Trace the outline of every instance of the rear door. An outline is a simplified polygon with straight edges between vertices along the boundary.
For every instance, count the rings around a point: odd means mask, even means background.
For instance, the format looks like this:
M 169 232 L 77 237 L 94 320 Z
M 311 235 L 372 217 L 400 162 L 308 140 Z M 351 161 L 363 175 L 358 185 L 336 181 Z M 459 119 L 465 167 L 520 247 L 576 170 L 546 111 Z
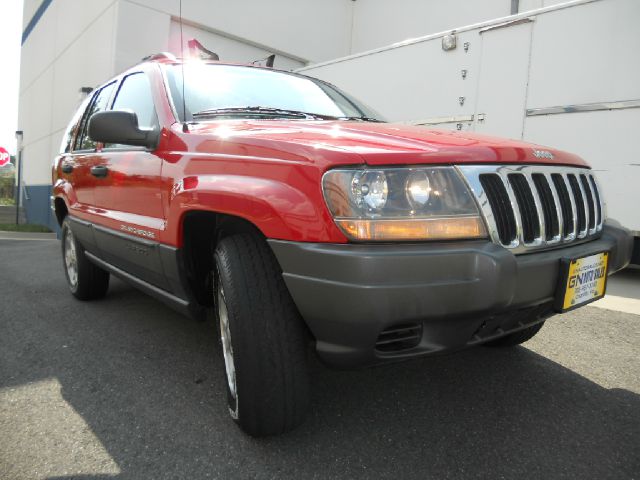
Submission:
M 92 217 L 95 203 L 94 191 L 95 179 L 90 173 L 91 167 L 100 161 L 100 153 L 96 151 L 96 143 L 91 140 L 88 135 L 88 122 L 92 115 L 107 108 L 109 100 L 113 92 L 116 82 L 112 82 L 96 91 L 92 96 L 80 122 L 74 144 L 72 153 L 67 154 L 62 162 L 63 169 L 68 171 L 71 176 L 73 187 L 76 197 L 76 203 L 71 205 L 71 209 L 81 212 Z
M 99 225 L 94 231 L 104 260 L 149 283 L 162 288 L 168 288 L 161 266 L 157 239 L 164 228 L 164 218 L 161 197 L 161 158 L 147 148 L 124 145 L 105 145 L 100 148 L 99 161 L 93 166 L 95 182 L 95 203 L 99 218 Z M 131 110 L 137 114 L 139 127 L 160 129 L 148 75 L 143 72 L 135 72 L 125 76 L 119 86 L 112 105 L 112 110 Z
M 79 207 L 79 201 L 77 196 L 76 187 L 81 180 L 75 167 L 75 160 L 73 152 L 75 144 L 75 140 L 79 133 L 84 115 L 89 105 L 93 101 L 93 97 L 89 96 L 84 100 L 76 112 L 63 136 L 59 156 L 54 162 L 54 168 L 60 167 L 59 171 L 54 173 L 54 180 L 65 183 L 68 207 L 73 211 Z M 81 195 L 87 193 L 81 191 Z
M 88 122 L 92 115 L 108 108 L 109 102 L 116 85 L 115 81 L 99 89 L 91 96 L 79 122 L 76 127 L 77 133 L 70 132 L 70 137 L 71 144 L 66 148 L 61 161 L 62 174 L 66 176 L 71 184 L 73 194 L 69 199 L 69 206 L 74 233 L 86 249 L 97 254 L 97 247 L 91 224 L 98 220 L 98 214 L 95 207 L 95 190 L 96 179 L 91 172 L 92 168 L 102 162 L 101 155 L 97 149 L 98 145 L 88 137 Z

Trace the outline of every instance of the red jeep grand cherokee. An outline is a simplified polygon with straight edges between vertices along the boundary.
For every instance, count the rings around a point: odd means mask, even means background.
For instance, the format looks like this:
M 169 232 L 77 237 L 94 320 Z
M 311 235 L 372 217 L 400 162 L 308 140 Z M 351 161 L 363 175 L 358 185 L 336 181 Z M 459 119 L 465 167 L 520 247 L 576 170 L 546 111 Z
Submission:
M 216 316 L 224 357 L 230 414 L 245 432 L 257 436 L 285 432 L 303 421 L 309 398 L 306 358 L 309 343 L 324 362 L 337 367 L 354 367 L 452 351 L 473 345 L 512 346 L 532 338 L 550 315 L 586 304 L 604 294 L 607 275 L 628 265 L 633 241 L 626 230 L 605 220 L 603 196 L 587 164 L 575 155 L 511 140 L 384 123 L 375 112 L 330 84 L 294 73 L 213 62 L 184 62 L 159 54 L 96 89 L 73 118 L 53 167 L 53 207 L 62 229 L 62 250 L 69 289 L 81 301 L 104 297 L 112 273 L 187 315 L 202 319 L 210 310 Z

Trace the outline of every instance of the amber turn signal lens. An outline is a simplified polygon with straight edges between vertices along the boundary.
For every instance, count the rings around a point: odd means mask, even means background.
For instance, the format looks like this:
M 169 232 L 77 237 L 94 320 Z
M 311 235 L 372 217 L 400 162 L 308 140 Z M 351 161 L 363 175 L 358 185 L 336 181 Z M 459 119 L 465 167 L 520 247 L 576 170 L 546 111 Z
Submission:
M 367 241 L 393 241 L 398 240 L 411 241 L 464 239 L 483 238 L 487 236 L 483 222 L 479 216 L 466 216 L 464 217 L 446 217 L 427 219 L 372 220 L 368 219 L 335 219 L 337 224 L 347 236 L 354 240 Z

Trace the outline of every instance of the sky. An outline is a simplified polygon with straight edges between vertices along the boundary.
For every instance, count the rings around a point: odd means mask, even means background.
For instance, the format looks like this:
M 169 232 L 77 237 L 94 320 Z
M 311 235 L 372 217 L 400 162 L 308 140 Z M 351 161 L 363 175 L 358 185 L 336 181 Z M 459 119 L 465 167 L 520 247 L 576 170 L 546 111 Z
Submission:
M 1 0 L 0 5 L 0 17 L 2 21 L 0 29 L 0 52 L 2 52 L 3 69 L 0 75 L 0 145 L 8 150 L 11 154 L 15 154 L 15 132 L 18 128 L 17 122 L 18 112 L 19 81 L 20 65 L 20 48 L 22 32 L 22 20 L 23 0 Z

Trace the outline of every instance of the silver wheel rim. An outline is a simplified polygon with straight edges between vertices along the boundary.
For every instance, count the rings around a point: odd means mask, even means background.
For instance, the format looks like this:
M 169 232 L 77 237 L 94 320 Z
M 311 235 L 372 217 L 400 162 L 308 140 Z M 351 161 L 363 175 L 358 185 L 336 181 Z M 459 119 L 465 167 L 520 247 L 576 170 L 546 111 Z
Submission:
M 228 386 L 229 392 L 235 404 L 235 410 L 230 409 L 231 415 L 237 419 L 237 390 L 235 365 L 229 323 L 228 313 L 224 290 L 218 277 L 218 288 L 217 301 L 218 315 L 220 327 L 220 332 Z
M 71 230 L 68 228 L 66 232 L 65 239 L 65 249 L 64 256 L 66 269 L 69 282 L 72 287 L 76 287 L 78 276 L 77 255 L 75 243 Z

